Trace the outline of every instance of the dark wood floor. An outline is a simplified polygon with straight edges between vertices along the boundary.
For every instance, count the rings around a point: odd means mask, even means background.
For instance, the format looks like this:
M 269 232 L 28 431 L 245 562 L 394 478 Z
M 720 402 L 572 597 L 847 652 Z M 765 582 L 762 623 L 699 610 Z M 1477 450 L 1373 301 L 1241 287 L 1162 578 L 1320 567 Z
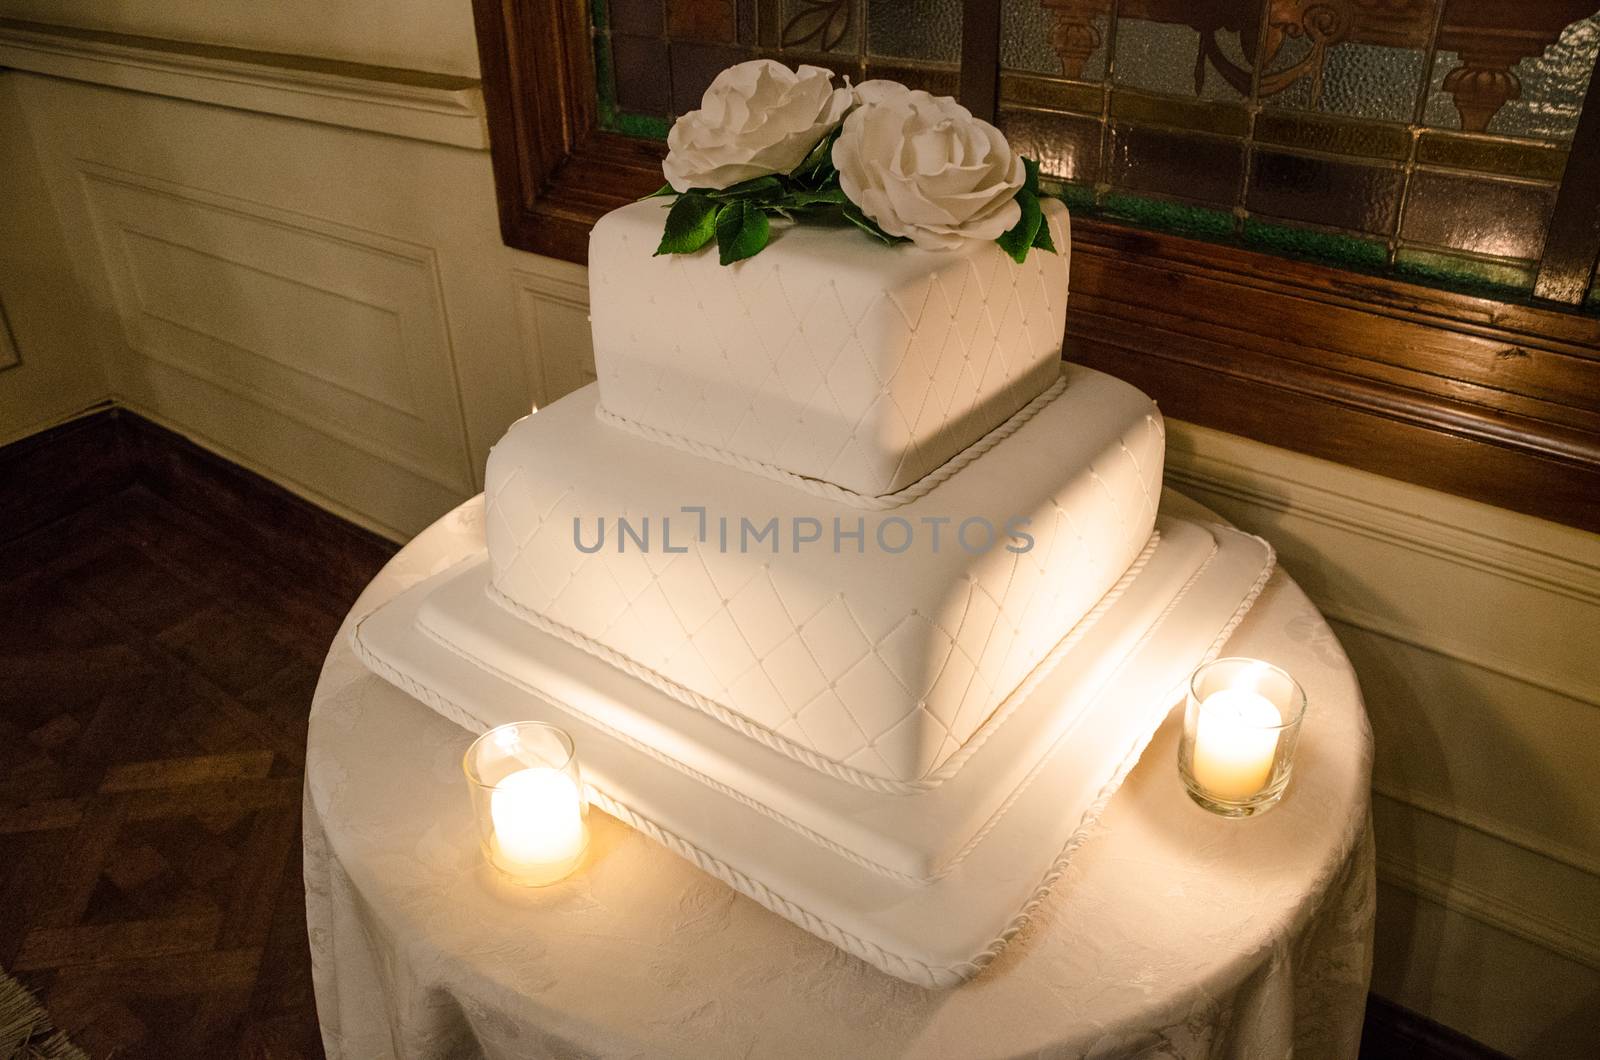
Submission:
M 43 999 L 57 1025 L 95 1057 L 321 1057 L 311 985 L 300 868 L 300 803 L 307 711 L 323 655 L 357 589 L 381 564 L 392 548 L 358 531 L 343 530 L 334 567 L 317 515 L 297 510 L 301 503 L 218 467 L 174 437 L 112 417 L 110 422 L 74 428 L 67 450 L 122 446 L 123 464 L 99 490 L 55 491 L 75 495 L 63 515 L 60 496 L 44 498 L 7 526 L 40 524 L 0 546 L 0 961 Z M 15 517 L 25 481 L 0 459 L 0 484 Z M 163 447 L 163 460 L 149 461 L 151 445 Z M 243 525 L 253 514 L 277 525 Z

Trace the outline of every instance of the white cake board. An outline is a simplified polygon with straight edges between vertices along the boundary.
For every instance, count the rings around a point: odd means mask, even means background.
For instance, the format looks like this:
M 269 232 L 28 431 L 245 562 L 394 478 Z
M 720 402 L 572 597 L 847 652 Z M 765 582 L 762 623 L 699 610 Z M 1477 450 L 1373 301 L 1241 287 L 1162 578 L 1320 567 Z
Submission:
M 1105 675 L 1095 666 L 1059 666 L 944 786 L 916 796 L 876 794 L 821 776 L 564 643 L 477 604 L 484 577 L 480 558 L 415 586 L 355 625 L 355 651 L 371 669 L 473 732 L 512 720 L 547 720 L 573 733 L 593 802 L 777 913 L 891 974 L 928 987 L 951 986 L 978 973 L 1019 929 L 1062 870 L 1178 695 L 1189 670 L 1217 649 L 1258 595 L 1273 567 L 1272 549 L 1260 540 L 1227 528 L 1163 520 L 1163 542 L 1146 571 L 1157 588 L 1145 592 L 1142 573 L 1127 595 L 1137 605 L 1105 630 L 1120 661 Z M 470 627 L 477 631 L 471 651 L 506 652 L 488 660 L 442 638 Z M 897 866 L 933 868 L 937 878 L 925 883 L 886 874 Z M 963 791 L 982 794 L 979 809 L 960 813 Z M 1193 564 L 1195 543 L 1215 539 L 1204 561 Z M 471 612 L 452 625 L 444 617 L 460 606 Z M 1126 644 L 1125 626 L 1140 628 L 1137 644 Z M 1191 571 L 1174 591 L 1171 580 L 1187 563 Z

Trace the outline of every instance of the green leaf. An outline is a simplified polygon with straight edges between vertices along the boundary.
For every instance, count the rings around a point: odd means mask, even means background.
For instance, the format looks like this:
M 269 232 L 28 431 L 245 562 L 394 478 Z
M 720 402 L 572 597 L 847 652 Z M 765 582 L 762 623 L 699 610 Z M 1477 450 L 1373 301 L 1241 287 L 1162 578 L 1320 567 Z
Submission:
M 1017 224 L 996 239 L 997 244 L 1019 264 L 1025 261 L 1027 253 L 1034 241 L 1041 226 L 1043 218 L 1037 195 L 1024 188 L 1017 193 L 1016 201 L 1021 209 L 1021 216 Z
M 706 245 L 715 235 L 716 204 L 705 196 L 696 192 L 688 192 L 679 197 L 668 213 L 662 238 L 654 255 L 692 253 Z
M 1025 172 L 1025 178 L 1023 186 L 1023 190 L 1038 196 L 1040 192 L 1039 184 L 1041 167 L 1039 162 L 1023 155 L 1022 160 Z
M 832 148 L 842 129 L 842 124 L 819 141 L 791 174 L 793 179 L 811 188 L 819 188 L 833 180 L 837 172 L 831 161 Z
M 1058 253 L 1051 236 L 1049 224 L 1047 219 L 1042 219 L 1033 240 L 1030 246 L 1052 253 Z
M 664 184 L 661 188 L 643 197 L 635 201 L 643 202 L 653 198 L 674 196 L 679 193 L 669 184 Z
M 725 266 L 752 256 L 767 246 L 770 236 L 770 227 L 767 217 L 760 207 L 741 200 L 736 200 L 720 207 L 716 213 L 715 232 L 721 264 Z
M 776 175 L 765 175 L 732 185 L 727 188 L 708 192 L 708 196 L 714 200 L 727 201 L 742 199 L 769 201 L 781 197 L 785 190 L 783 182 Z
M 880 241 L 888 245 L 909 241 L 904 237 L 892 236 L 863 214 L 855 204 L 847 202 L 842 211 L 842 215 L 854 225 Z
M 849 201 L 840 187 L 836 186 L 819 190 L 799 189 L 790 192 L 776 203 L 786 208 L 802 208 L 820 206 L 844 205 Z

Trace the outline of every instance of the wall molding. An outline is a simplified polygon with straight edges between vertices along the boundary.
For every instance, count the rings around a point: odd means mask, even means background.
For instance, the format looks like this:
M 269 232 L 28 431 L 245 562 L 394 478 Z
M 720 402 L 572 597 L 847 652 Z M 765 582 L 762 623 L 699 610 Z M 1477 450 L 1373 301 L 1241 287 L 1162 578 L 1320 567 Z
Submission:
M 0 66 L 99 85 L 476 150 L 489 148 L 482 89 L 475 79 L 403 69 L 0 19 Z
M 1167 481 L 1181 491 L 1200 491 L 1373 541 L 1402 551 L 1478 571 L 1542 593 L 1554 594 L 1600 611 L 1600 565 L 1560 555 L 1502 535 L 1486 533 L 1422 516 L 1406 509 L 1279 474 L 1170 446 L 1166 466 Z M 1600 707 L 1600 681 L 1579 672 L 1554 675 L 1432 629 L 1425 638 L 1395 619 L 1342 601 L 1317 601 L 1326 619 L 1595 707 Z
M 1408 511 L 1266 471 L 1171 448 L 1167 460 L 1167 475 L 1179 486 L 1193 486 L 1276 512 L 1292 514 L 1316 523 L 1427 556 L 1456 563 L 1600 608 L 1600 565 L 1580 562 L 1508 539 L 1424 518 Z
M 1600 860 L 1593 855 L 1534 835 L 1513 826 L 1508 826 L 1463 809 L 1449 806 L 1429 795 L 1403 790 L 1375 779 L 1372 786 L 1372 793 L 1396 804 L 1428 815 L 1452 825 L 1469 829 L 1491 839 L 1516 847 L 1534 855 L 1600 879 Z
M 0 303 L 0 372 L 20 366 L 21 362 L 21 357 L 7 318 L 3 303 Z
M 536 401 L 541 406 L 582 384 L 594 380 L 592 358 L 582 364 L 554 362 L 555 357 L 570 358 L 574 350 L 551 351 L 543 340 L 546 322 L 542 306 L 560 307 L 581 314 L 586 320 L 589 312 L 589 293 L 586 274 L 581 268 L 560 263 L 574 274 L 565 277 L 519 268 L 510 269 L 510 278 L 519 334 L 527 371 L 537 391 Z
M 1600 969 L 1600 936 L 1576 931 L 1556 920 L 1461 882 L 1420 867 L 1380 855 L 1377 860 L 1377 879 L 1483 924 L 1500 930 L 1588 967 Z
M 1434 655 L 1592 707 L 1600 708 L 1600 683 L 1580 677 L 1574 680 L 1567 675 L 1555 678 L 1522 665 L 1514 661 L 1453 640 L 1434 631 L 1426 642 L 1399 623 L 1370 611 L 1346 605 L 1319 602 L 1317 606 L 1325 619 L 1426 653 Z
M 153 364 L 195 379 L 453 492 L 469 496 L 476 488 L 460 399 L 455 350 L 447 328 L 437 252 L 431 247 L 290 210 L 78 159 L 77 172 L 100 246 L 100 254 L 130 349 Z M 399 445 L 395 435 L 356 431 L 327 409 L 314 409 L 282 392 L 246 383 L 204 362 L 177 356 L 140 336 L 138 317 L 149 314 L 132 270 L 115 268 L 121 248 L 109 242 L 124 230 L 125 220 L 93 190 L 96 186 L 126 189 L 280 231 L 291 237 L 343 247 L 377 261 L 393 262 L 412 273 L 414 322 L 402 322 L 400 354 L 412 375 L 410 395 L 447 390 L 456 396 L 425 413 L 418 408 L 402 409 L 301 365 L 291 364 L 228 339 L 206 335 L 185 321 L 176 326 L 292 376 L 314 381 L 330 394 L 345 394 L 368 408 L 385 408 L 399 421 L 418 427 L 422 435 Z M 182 241 L 173 245 L 245 268 L 255 268 Z M 329 290 L 325 293 L 373 308 L 393 310 L 393 306 L 375 306 L 345 290 Z M 272 271 L 262 273 L 314 291 L 322 287 Z M 446 442 L 453 453 L 435 452 Z

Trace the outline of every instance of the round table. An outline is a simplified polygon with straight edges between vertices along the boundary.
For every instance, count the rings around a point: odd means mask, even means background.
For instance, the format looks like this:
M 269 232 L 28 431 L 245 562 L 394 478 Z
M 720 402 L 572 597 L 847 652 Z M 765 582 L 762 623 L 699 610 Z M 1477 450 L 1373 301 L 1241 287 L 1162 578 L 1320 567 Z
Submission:
M 1278 662 L 1301 680 L 1311 700 L 1291 784 L 1281 805 L 1257 818 L 1234 822 L 1206 814 L 1183 793 L 1174 762 L 1181 709 L 1174 711 L 1032 922 L 976 980 L 952 990 L 926 991 L 887 976 L 762 908 L 611 818 L 593 810 L 591 849 L 582 868 L 559 884 L 529 892 L 499 887 L 481 867 L 460 760 L 472 736 L 361 667 L 342 633 L 330 650 L 313 703 L 306 760 L 304 872 L 316 998 L 330 1058 L 537 1057 L 1010 1057 L 1355 1057 L 1371 964 L 1374 870 L 1369 812 L 1371 735 L 1354 675 L 1331 630 L 1292 580 L 1280 570 L 1224 650 Z M 355 617 L 484 546 L 481 497 L 448 514 L 394 557 L 352 608 Z M 1213 518 L 1192 501 L 1168 492 L 1164 512 Z

